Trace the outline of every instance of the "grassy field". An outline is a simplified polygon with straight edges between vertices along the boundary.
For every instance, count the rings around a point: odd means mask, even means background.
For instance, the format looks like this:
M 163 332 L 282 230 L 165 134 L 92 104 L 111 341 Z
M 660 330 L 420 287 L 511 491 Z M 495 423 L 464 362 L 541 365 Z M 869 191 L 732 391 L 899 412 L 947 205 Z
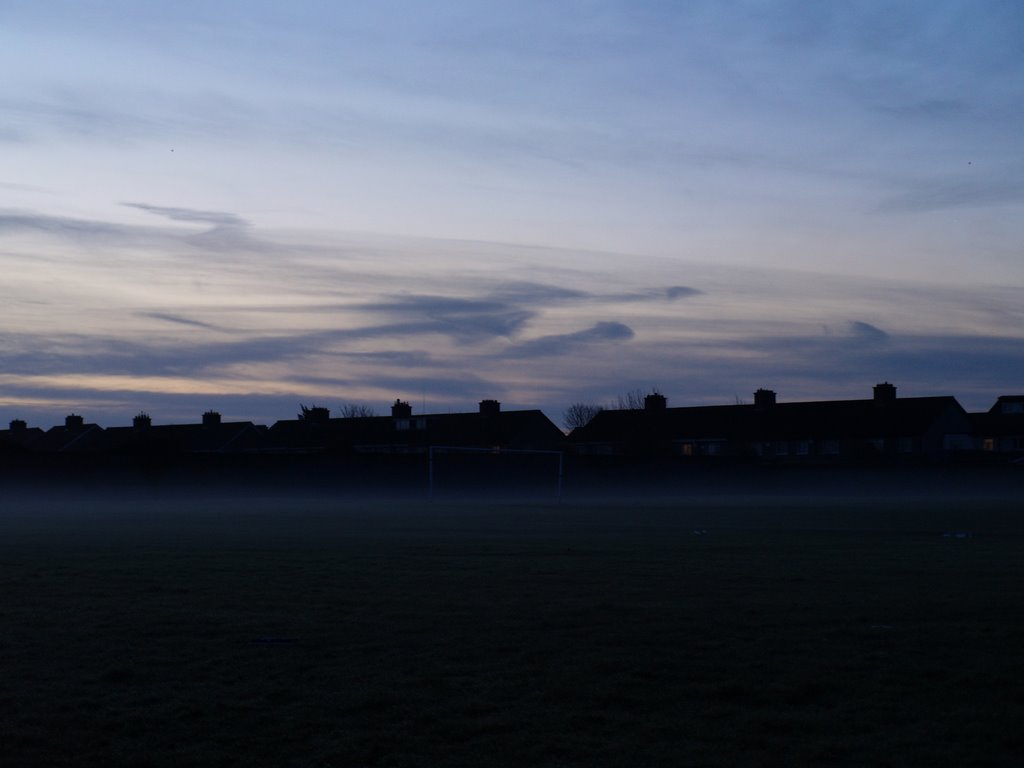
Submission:
M 3 765 L 544 766 L 821 765 L 1018 766 L 1024 759 L 1024 524 L 1013 504 L 837 502 L 547 506 L 339 504 L 326 500 L 182 498 L 107 501 L 75 498 L 5 504 L 0 516 L 0 754 Z

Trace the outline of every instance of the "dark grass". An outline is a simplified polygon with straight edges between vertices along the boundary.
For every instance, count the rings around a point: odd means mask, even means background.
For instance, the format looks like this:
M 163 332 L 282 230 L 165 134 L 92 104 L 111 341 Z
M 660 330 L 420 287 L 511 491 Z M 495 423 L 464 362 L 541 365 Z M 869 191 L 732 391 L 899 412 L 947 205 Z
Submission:
M 8 505 L 0 524 L 0 752 L 4 765 L 544 766 L 825 765 L 1012 766 L 1024 760 L 1024 527 L 1012 502 L 767 504 L 564 506 L 340 506 L 324 499 L 240 501 L 199 497 L 128 502 L 68 499 L 53 503 Z

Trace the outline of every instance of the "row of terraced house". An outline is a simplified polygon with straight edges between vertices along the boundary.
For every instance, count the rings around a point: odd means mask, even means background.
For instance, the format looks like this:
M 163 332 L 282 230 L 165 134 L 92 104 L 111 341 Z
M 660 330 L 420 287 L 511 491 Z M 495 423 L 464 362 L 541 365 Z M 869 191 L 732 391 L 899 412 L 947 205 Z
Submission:
M 305 409 L 301 418 L 279 421 L 268 427 L 248 422 L 226 422 L 211 410 L 196 424 L 154 425 L 147 414 L 138 414 L 130 426 L 104 428 L 72 413 L 63 425 L 44 430 L 17 419 L 0 432 L 0 456 L 66 453 L 121 455 L 169 455 L 190 453 L 337 454 L 425 454 L 432 445 L 500 450 L 556 450 L 583 456 L 670 457 L 711 460 L 733 458 L 778 462 L 824 462 L 982 457 L 1013 460 L 1024 456 L 1024 396 L 1001 396 L 987 412 L 968 413 L 953 396 L 897 398 L 895 386 L 886 382 L 875 386 L 871 399 L 779 403 L 774 391 L 758 389 L 751 404 L 670 408 L 664 395 L 647 394 L 642 408 L 600 410 L 589 423 L 566 434 L 539 410 L 503 410 L 496 400 L 483 400 L 475 413 L 414 414 L 410 405 L 397 399 L 388 416 L 331 417 L 326 408 Z

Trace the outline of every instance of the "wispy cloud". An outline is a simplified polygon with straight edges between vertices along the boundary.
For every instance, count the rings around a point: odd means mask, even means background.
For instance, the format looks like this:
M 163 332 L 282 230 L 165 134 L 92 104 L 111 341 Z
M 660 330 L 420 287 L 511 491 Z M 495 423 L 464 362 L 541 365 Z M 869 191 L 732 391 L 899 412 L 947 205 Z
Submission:
M 24 232 L 34 232 L 71 239 L 92 239 L 121 237 L 131 232 L 137 232 L 139 228 L 133 228 L 107 222 L 41 214 L 33 212 L 4 211 L 0 210 L 0 234 Z
M 174 221 L 152 227 L 10 212 L 0 215 L 0 236 L 10 233 L 16 251 L 0 257 L 15 283 L 4 292 L 6 331 L 0 338 L 0 366 L 5 377 L 0 410 L 13 419 L 35 391 L 40 402 L 62 386 L 126 393 L 159 417 L 161 392 L 175 403 L 191 381 L 198 405 L 204 394 L 284 393 L 285 412 L 252 413 L 264 422 L 292 415 L 291 399 L 378 400 L 420 396 L 461 407 L 487 395 L 559 412 L 566 403 L 586 397 L 603 403 L 628 388 L 658 386 L 678 404 L 730 401 L 762 385 L 777 389 L 785 399 L 854 395 L 885 378 L 905 388 L 987 397 L 997 382 L 1021 380 L 1021 342 L 1011 337 L 1021 314 L 1020 289 L 961 286 L 939 290 L 925 283 L 902 283 L 633 259 L 631 272 L 616 272 L 618 261 L 587 252 L 420 239 L 347 238 L 310 245 L 298 234 L 269 244 L 265 253 L 187 249 L 196 231 L 257 231 L 234 214 L 184 206 L 142 205 L 139 209 Z M 66 277 L 62 294 L 52 294 L 55 264 Z M 54 408 L 74 398 L 66 392 Z
M 225 330 L 212 324 L 175 314 L 160 312 L 139 312 L 138 317 L 155 319 L 175 324 L 215 331 Z
M 559 355 L 571 352 L 579 352 L 583 349 L 611 342 L 612 343 L 629 341 L 636 335 L 630 327 L 622 323 L 611 321 L 601 321 L 586 329 L 571 333 L 544 336 L 515 345 L 508 350 L 507 354 L 516 357 L 535 357 Z
M 664 290 L 666 298 L 672 301 L 682 298 L 687 298 L 704 294 L 702 290 L 687 286 L 672 286 Z
M 969 112 L 970 108 L 967 102 L 961 99 L 943 98 L 931 98 L 918 100 L 902 101 L 880 105 L 878 109 L 885 113 L 900 117 L 911 117 L 929 121 L 942 120 L 963 115 Z
M 889 334 L 873 325 L 862 321 L 850 321 L 849 326 L 852 335 L 857 339 L 867 342 L 876 343 L 885 342 L 889 340 Z
M 591 294 L 583 290 L 556 285 L 534 282 L 521 281 L 501 283 L 492 287 L 489 293 L 489 300 L 503 302 L 554 303 L 592 298 Z
M 160 206 L 136 202 L 123 202 L 123 206 L 137 209 L 176 221 L 210 224 L 218 226 L 246 226 L 247 222 L 236 214 L 226 212 L 201 210 L 179 207 Z
M 1024 181 L 1021 177 L 1021 169 L 1003 174 L 981 174 L 977 177 L 969 177 L 962 172 L 950 179 L 933 179 L 909 185 L 904 191 L 888 196 L 878 206 L 877 211 L 884 213 L 923 213 L 954 208 L 1020 204 L 1024 199 Z

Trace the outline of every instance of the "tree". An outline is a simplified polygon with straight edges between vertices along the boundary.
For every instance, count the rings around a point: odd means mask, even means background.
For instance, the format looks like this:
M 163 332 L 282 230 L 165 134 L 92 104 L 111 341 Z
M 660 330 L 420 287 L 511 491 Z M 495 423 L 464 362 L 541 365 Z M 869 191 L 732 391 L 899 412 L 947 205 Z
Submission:
M 301 413 L 298 414 L 297 419 L 314 423 L 325 422 L 329 420 L 329 409 L 315 405 L 315 404 L 308 407 L 303 404 L 300 404 Z
M 622 394 L 618 395 L 616 406 L 618 410 L 641 410 L 645 408 L 644 399 L 644 393 L 639 389 L 634 389 Z
M 603 408 L 600 405 L 577 402 L 569 406 L 563 413 L 563 425 L 570 430 L 587 425 Z
M 359 418 L 372 417 L 377 415 L 374 409 L 370 406 L 352 403 L 347 403 L 340 406 L 338 410 L 341 418 Z

